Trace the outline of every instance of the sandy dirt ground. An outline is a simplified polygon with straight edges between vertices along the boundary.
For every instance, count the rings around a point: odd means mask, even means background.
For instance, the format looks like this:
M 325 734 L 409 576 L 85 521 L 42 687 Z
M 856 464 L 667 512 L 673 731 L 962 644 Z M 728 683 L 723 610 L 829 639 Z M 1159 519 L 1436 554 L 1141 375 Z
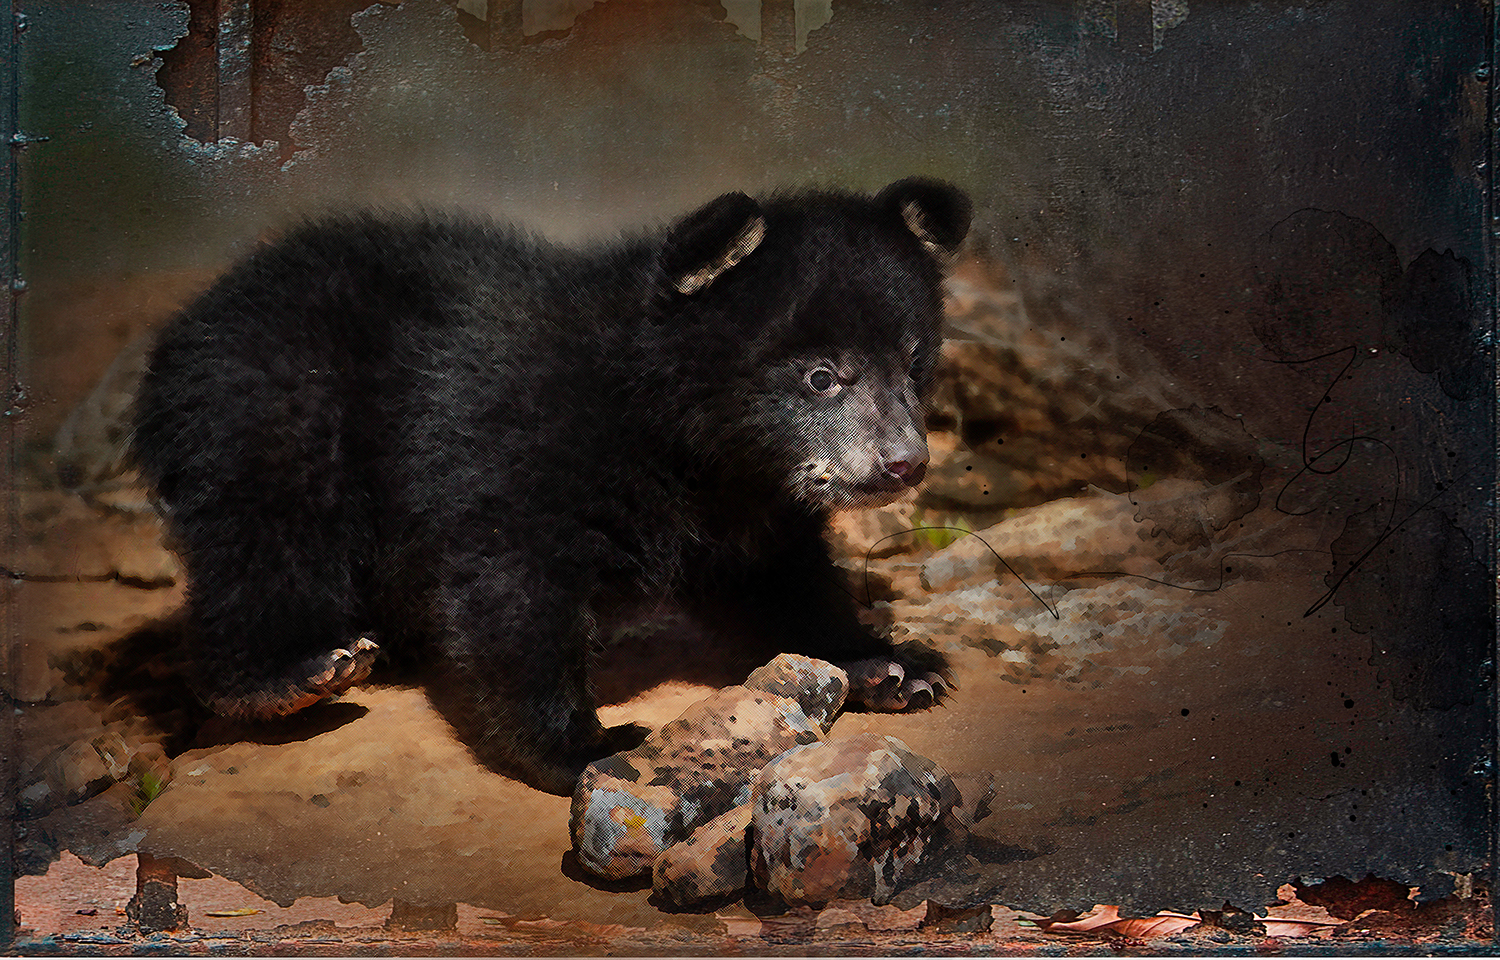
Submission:
M 952 655 L 960 689 L 945 705 L 906 715 L 846 714 L 833 726 L 832 739 L 868 731 L 896 736 L 965 782 L 993 778 L 995 794 L 966 847 L 952 852 L 889 907 L 840 903 L 792 910 L 753 898 L 672 913 L 654 901 L 648 884 L 604 885 L 583 875 L 569 853 L 568 800 L 536 792 L 478 766 L 414 683 L 387 675 L 298 717 L 253 728 L 206 725 L 171 753 L 171 782 L 138 815 L 116 788 L 23 825 L 23 849 L 64 851 L 47 864 L 45 851 L 16 885 L 23 951 L 704 953 L 1081 951 L 1149 943 L 1155 950 L 1199 950 L 1267 943 L 1263 927 L 1206 926 L 1148 940 L 1112 931 L 1044 933 L 1035 920 L 1110 903 L 1126 917 L 1222 909 L 1227 904 L 1266 918 L 1300 911 L 1329 925 L 1302 931 L 1350 945 L 1454 944 L 1489 936 L 1487 898 L 1469 874 L 1472 798 L 1452 794 L 1452 713 L 1419 712 L 1396 698 L 1370 662 L 1369 639 L 1348 632 L 1335 605 L 1302 615 L 1322 592 L 1313 569 L 1281 564 L 1274 577 L 1237 580 L 1209 592 L 1080 581 L 1048 595 L 1061 615 L 1047 628 L 1034 597 L 994 587 L 895 601 L 888 611 L 907 627 Z M 70 685 L 91 657 L 121 658 L 143 626 L 181 601 L 179 588 L 117 582 L 26 584 L 27 647 L 22 652 L 48 697 L 23 708 L 22 737 L 28 758 L 111 725 L 147 732 L 174 722 L 170 681 L 154 689 L 150 657 L 116 698 Z M 604 722 L 662 724 L 717 687 L 743 678 L 743 655 L 676 627 L 626 640 L 601 665 Z M 122 910 L 135 889 L 135 851 L 180 858 L 204 874 L 178 880 L 189 927 L 141 940 Z M 1346 918 L 1297 900 L 1291 881 L 1388 874 L 1393 863 L 1415 876 L 1446 875 L 1448 888 L 1392 904 L 1356 890 L 1343 905 Z M 1061 596 L 1110 604 L 1126 627 L 1066 634 Z M 404 931 L 386 925 L 394 905 L 451 914 L 445 931 Z M 1176 633 L 1148 617 L 1163 604 Z M 962 929 L 988 909 L 989 930 Z

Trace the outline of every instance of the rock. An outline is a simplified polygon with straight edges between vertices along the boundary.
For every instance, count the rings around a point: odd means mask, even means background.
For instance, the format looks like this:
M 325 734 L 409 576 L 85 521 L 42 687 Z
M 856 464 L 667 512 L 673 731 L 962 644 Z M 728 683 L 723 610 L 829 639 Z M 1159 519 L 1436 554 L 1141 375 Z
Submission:
M 1069 591 L 1053 603 L 1058 616 L 1039 610 L 1013 616 L 1011 626 L 1025 638 L 1023 650 L 1032 658 L 1045 653 L 1049 659 L 1045 674 L 1070 681 L 1144 671 L 1176 657 L 1189 650 L 1211 647 L 1224 637 L 1228 624 L 1183 604 L 1179 590 L 1122 578 L 1094 588 Z
M 1082 572 L 1117 572 L 1160 577 L 1160 559 L 1178 549 L 1166 538 L 1153 538 L 1154 526 L 1136 521 L 1136 506 L 1125 496 L 1101 495 L 1058 500 L 1023 510 L 1011 518 L 960 539 L 932 557 L 922 566 L 922 584 L 929 592 L 942 592 L 968 581 L 1013 580 L 1013 575 L 999 562 L 1002 557 L 1014 573 L 1033 585 Z
M 952 778 L 960 794 L 960 800 L 952 812 L 952 818 L 961 827 L 965 829 L 985 819 L 993 813 L 990 804 L 997 794 L 993 772 L 977 771 L 968 773 L 954 774 Z
M 649 870 L 658 856 L 683 833 L 679 797 L 671 788 L 640 782 L 641 773 L 619 754 L 587 767 L 576 790 L 570 814 L 570 833 L 581 866 L 605 879 L 624 879 L 637 876 Z
M 639 747 L 590 764 L 583 774 L 573 796 L 569 827 L 580 863 L 591 872 L 608 879 L 624 879 L 649 872 L 658 856 L 668 847 L 686 838 L 698 827 L 749 800 L 751 779 L 772 759 L 789 748 L 822 740 L 823 728 L 807 718 L 796 700 L 734 685 L 698 703 L 648 737 Z M 812 698 L 825 703 L 827 694 Z
M 825 733 L 829 730 L 849 691 L 849 678 L 844 670 L 828 662 L 794 654 L 781 654 L 767 664 L 753 671 L 742 685 L 747 689 L 762 691 L 797 701 L 806 717 L 821 727 Z
M 653 867 L 653 891 L 673 905 L 687 906 L 731 894 L 745 887 L 748 879 L 747 831 L 750 825 L 752 806 L 746 803 L 699 827 L 686 839 L 667 848 L 657 859 Z
M 918 498 L 924 507 L 972 509 L 1027 506 L 1079 493 L 1090 485 L 1113 486 L 1125 475 L 1125 459 L 1133 442 L 1160 411 L 1188 404 L 1188 397 L 1160 372 L 1159 363 L 1137 346 L 1069 322 L 1062 331 L 1055 315 L 1046 324 L 1027 317 L 1028 309 L 1004 279 L 955 276 L 948 281 L 949 303 L 935 402 L 929 409 L 929 426 L 936 430 L 951 430 L 972 458 L 941 458 L 934 447 L 933 468 Z M 1160 475 L 1191 466 L 1203 447 L 1195 444 L 1157 465 Z
M 128 486 L 133 473 L 128 450 L 131 423 L 130 413 L 155 337 L 149 333 L 137 337 L 121 349 L 91 392 L 71 410 L 54 439 L 54 451 L 57 473 L 65 489 L 87 496 Z
M 147 832 L 136 821 L 133 807 L 138 791 L 131 783 L 121 781 L 113 784 L 101 793 L 75 806 L 59 806 L 41 818 L 33 820 L 20 819 L 14 822 L 17 842 L 16 862 L 18 873 L 40 875 L 46 872 L 49 864 L 63 851 L 68 851 L 90 866 L 102 866 L 121 856 L 134 853 Z
M 136 737 L 122 735 L 122 730 L 128 731 L 128 724 L 111 724 L 116 729 L 109 729 L 89 739 L 79 739 L 58 748 L 35 764 L 26 776 L 27 784 L 19 791 L 19 810 L 24 817 L 41 817 L 59 806 L 79 804 L 110 788 L 114 783 L 130 779 L 136 790 L 147 776 L 155 777 L 154 791 L 158 792 L 171 778 L 171 764 L 160 742 L 142 742 Z
M 160 525 L 154 518 L 148 517 L 139 520 L 106 543 L 109 571 L 123 583 L 151 588 L 169 586 L 182 581 L 183 573 L 177 558 L 163 546 Z
M 102 791 L 115 782 L 109 767 L 90 742 L 81 740 L 65 747 L 43 764 L 41 773 L 52 789 L 52 795 L 66 805 L 79 803 Z
M 933 458 L 919 495 L 919 503 L 929 510 L 971 512 L 997 511 L 1033 500 L 1031 478 L 1024 472 L 988 456 L 971 451 L 955 441 L 945 443 L 935 437 L 932 444 Z
M 787 751 L 759 773 L 752 792 L 753 870 L 757 885 L 788 903 L 823 903 L 836 898 L 872 898 L 876 904 L 886 903 L 939 841 L 945 820 L 960 800 L 952 779 L 930 760 L 914 754 L 899 740 L 868 733 L 843 741 L 811 745 Z
M 828 541 L 836 553 L 856 561 L 883 558 L 911 551 L 919 545 L 918 537 L 906 535 L 916 525 L 913 520 L 914 506 L 910 499 L 876 509 L 841 511 L 831 519 L 828 532 Z
M 13 675 L 5 685 L 16 700 L 26 703 L 39 704 L 52 698 L 54 692 L 65 686 L 64 674 L 48 662 L 48 650 L 40 643 L 23 641 L 12 646 L 14 667 Z
M 115 580 L 136 587 L 157 588 L 171 586 L 183 578 L 178 560 L 162 545 L 163 527 L 152 513 L 127 513 L 108 509 L 75 497 L 51 491 L 30 492 L 20 510 L 19 534 L 14 545 L 14 553 L 7 551 L 7 566 L 34 576 L 67 580 Z

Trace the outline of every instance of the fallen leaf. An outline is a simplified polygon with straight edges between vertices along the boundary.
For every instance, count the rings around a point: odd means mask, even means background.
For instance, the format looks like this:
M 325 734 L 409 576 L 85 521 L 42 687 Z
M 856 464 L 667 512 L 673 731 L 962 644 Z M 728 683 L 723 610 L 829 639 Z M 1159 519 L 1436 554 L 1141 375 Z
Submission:
M 1032 920 L 1036 926 L 1049 933 L 1108 933 L 1136 939 L 1145 939 L 1169 936 L 1199 923 L 1201 919 L 1196 915 L 1183 915 L 1164 911 L 1152 917 L 1134 918 L 1121 918 L 1115 905 L 1096 905 L 1090 913 L 1072 920 L 1057 919 L 1069 913 L 1059 914 L 1052 918 Z
M 1304 937 L 1325 935 L 1342 924 L 1342 922 L 1265 918 L 1263 922 L 1269 937 Z
M 531 932 L 545 932 L 569 926 L 569 922 L 548 917 L 533 918 L 529 919 L 510 916 L 503 917 L 486 915 L 479 918 L 484 923 L 504 926 L 513 932 L 520 934 Z
M 1199 917 L 1163 912 L 1152 917 L 1140 918 L 1124 918 L 1101 929 L 1134 939 L 1150 939 L 1170 936 L 1200 923 Z
M 262 913 L 261 909 L 245 907 L 246 908 L 236 908 L 216 910 L 209 910 L 204 912 L 205 916 L 220 918 L 241 917 L 256 915 Z
M 1033 924 L 1048 933 L 1092 934 L 1110 934 L 1141 940 L 1171 936 L 1202 922 L 1197 913 L 1188 915 L 1165 911 L 1150 917 L 1133 918 L 1121 917 L 1117 905 L 1096 905 L 1089 913 L 1081 916 L 1071 911 L 1063 911 L 1048 918 L 1017 922 Z M 1335 921 L 1257 917 L 1265 926 L 1268 937 L 1304 937 L 1325 935 L 1343 924 Z
M 1035 920 L 1036 925 L 1048 932 L 1091 932 L 1101 927 L 1119 920 L 1118 906 L 1110 905 L 1097 905 L 1085 915 L 1078 915 L 1071 911 L 1065 911 L 1048 918 Z M 1068 916 L 1073 919 L 1060 919 Z

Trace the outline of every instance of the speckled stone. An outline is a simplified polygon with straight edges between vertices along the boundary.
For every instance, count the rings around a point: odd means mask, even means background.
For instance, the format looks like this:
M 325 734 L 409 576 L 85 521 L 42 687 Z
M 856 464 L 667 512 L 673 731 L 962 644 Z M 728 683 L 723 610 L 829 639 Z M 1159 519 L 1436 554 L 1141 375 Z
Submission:
M 794 654 L 781 654 L 767 664 L 753 671 L 742 685 L 748 689 L 763 691 L 797 701 L 806 716 L 826 733 L 831 727 L 849 692 L 850 680 L 845 670 L 828 662 Z
M 686 839 L 667 848 L 657 859 L 653 867 L 653 891 L 671 904 L 687 906 L 731 894 L 744 888 L 748 881 L 747 831 L 751 821 L 752 806 L 747 802 L 699 827 Z
M 916 754 L 895 738 L 864 734 L 847 740 L 806 746 L 788 751 L 760 772 L 752 790 L 752 867 L 756 884 L 789 904 L 824 903 L 830 900 L 871 898 L 876 904 L 885 904 L 940 840 L 944 820 L 959 802 L 959 793 L 951 778 L 933 762 Z
M 573 796 L 569 826 L 579 861 L 587 870 L 607 879 L 623 879 L 648 873 L 662 850 L 688 837 L 695 829 L 750 800 L 751 780 L 760 769 L 788 748 L 821 741 L 823 728 L 809 719 L 795 700 L 740 686 L 726 688 L 698 703 L 648 737 L 638 748 L 592 763 L 583 774 Z

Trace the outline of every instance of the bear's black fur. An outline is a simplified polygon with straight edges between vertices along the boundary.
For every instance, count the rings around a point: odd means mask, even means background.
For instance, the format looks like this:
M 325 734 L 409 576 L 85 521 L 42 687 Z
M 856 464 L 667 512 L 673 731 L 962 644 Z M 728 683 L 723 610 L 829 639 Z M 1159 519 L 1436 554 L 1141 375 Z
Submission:
M 664 230 L 589 249 L 567 249 L 489 222 L 366 214 L 310 224 L 249 257 L 167 326 L 150 360 L 136 408 L 134 454 L 157 493 L 189 575 L 188 610 L 200 694 L 220 712 L 254 717 L 290 712 L 364 676 L 375 646 L 427 644 L 444 675 L 452 719 L 482 759 L 541 788 L 568 794 L 582 765 L 623 745 L 635 732 L 607 731 L 596 720 L 585 669 L 597 618 L 626 605 L 663 599 L 771 638 L 781 649 L 856 664 L 865 680 L 893 676 L 866 704 L 897 709 L 935 696 L 912 662 L 859 625 L 820 537 L 831 509 L 886 503 L 921 477 L 927 458 L 920 408 L 939 348 L 941 263 L 968 231 L 969 203 L 960 191 L 939 182 L 911 178 L 870 197 L 839 192 L 721 197 Z

